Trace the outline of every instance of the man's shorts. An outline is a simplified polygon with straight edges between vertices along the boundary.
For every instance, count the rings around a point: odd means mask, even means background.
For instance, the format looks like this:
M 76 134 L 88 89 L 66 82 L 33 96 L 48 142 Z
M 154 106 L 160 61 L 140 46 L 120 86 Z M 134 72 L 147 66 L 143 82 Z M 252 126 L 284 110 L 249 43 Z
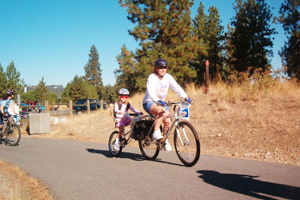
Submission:
M 143 107 L 145 111 L 149 114 L 150 114 L 150 109 L 154 103 L 153 101 L 148 101 L 145 103 L 143 103 Z M 165 106 L 165 109 L 169 111 L 170 111 L 168 107 L 169 106 Z

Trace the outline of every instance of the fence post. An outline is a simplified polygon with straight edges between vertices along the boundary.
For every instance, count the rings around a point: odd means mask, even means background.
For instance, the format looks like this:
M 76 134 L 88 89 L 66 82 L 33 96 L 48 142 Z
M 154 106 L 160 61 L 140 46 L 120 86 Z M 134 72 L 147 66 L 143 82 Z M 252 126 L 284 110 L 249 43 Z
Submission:
M 205 94 L 207 94 L 209 90 L 209 62 L 207 59 L 205 62 L 206 70 L 205 85 Z
M 87 100 L 87 109 L 89 115 L 90 113 L 90 102 L 91 101 Z
M 100 100 L 100 110 L 102 114 L 103 112 L 103 100 Z
M 71 119 L 72 117 L 72 113 L 73 115 L 72 110 L 72 100 L 69 100 L 69 113 Z
M 46 101 L 45 99 L 44 104 L 45 113 L 49 113 L 49 108 L 47 99 Z

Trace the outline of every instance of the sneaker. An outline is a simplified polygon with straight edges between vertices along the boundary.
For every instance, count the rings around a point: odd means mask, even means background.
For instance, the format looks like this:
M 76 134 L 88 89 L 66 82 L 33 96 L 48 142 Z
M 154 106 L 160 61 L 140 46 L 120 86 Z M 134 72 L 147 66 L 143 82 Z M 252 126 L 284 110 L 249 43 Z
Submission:
M 160 131 L 154 131 L 152 137 L 153 140 L 159 140 L 163 138 L 163 137 Z
M 113 145 L 114 150 L 120 151 L 119 150 L 119 142 L 115 142 Z
M 168 139 L 165 141 L 165 145 L 164 150 L 167 151 L 172 151 L 171 145 L 169 144 Z

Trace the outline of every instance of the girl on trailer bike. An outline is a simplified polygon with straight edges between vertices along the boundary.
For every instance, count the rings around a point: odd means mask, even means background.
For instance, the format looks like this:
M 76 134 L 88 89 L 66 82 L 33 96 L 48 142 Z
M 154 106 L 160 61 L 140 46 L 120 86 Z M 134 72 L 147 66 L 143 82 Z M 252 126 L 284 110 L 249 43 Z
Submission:
M 124 128 L 124 127 L 129 125 L 131 120 L 129 116 L 128 115 L 128 109 L 137 114 L 141 114 L 142 115 L 143 113 L 137 110 L 131 106 L 129 102 L 127 102 L 127 99 L 129 95 L 129 91 L 125 88 L 123 88 L 118 91 L 119 96 L 119 101 L 115 103 L 114 111 L 115 115 L 115 124 L 116 128 L 119 128 L 119 132 L 113 147 L 114 147 L 115 150 L 119 150 L 119 140 L 121 137 L 122 132 L 123 134 Z
M 187 95 L 181 87 L 169 73 L 167 73 L 168 67 L 168 62 L 164 59 L 159 58 L 154 62 L 154 66 L 153 73 L 148 77 L 147 84 L 147 88 L 143 102 L 143 107 L 146 112 L 150 114 L 155 116 L 154 127 L 154 131 L 152 137 L 153 140 L 159 140 L 163 138 L 163 136 L 160 130 L 160 125 L 163 121 L 164 124 L 163 131 L 164 136 L 170 127 L 171 123 L 171 118 L 164 118 L 170 115 L 170 111 L 166 104 L 165 100 L 169 87 L 181 98 L 191 104 L 191 101 Z M 165 150 L 169 151 L 173 150 L 172 149 L 167 139 L 166 141 Z
M 4 124 L 3 120 L 3 116 L 4 117 L 8 118 L 9 116 L 8 112 L 9 106 L 13 112 L 16 113 L 17 113 L 14 108 L 14 102 L 12 98 L 14 97 L 15 91 L 12 89 L 8 89 L 6 93 L 6 97 L 2 98 L 4 99 L 0 101 L 0 130 L 1 130 Z

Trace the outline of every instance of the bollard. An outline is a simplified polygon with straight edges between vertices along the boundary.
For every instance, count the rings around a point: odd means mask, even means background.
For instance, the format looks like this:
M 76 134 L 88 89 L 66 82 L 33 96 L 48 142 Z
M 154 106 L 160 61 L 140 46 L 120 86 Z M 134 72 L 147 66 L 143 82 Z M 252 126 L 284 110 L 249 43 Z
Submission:
M 206 70 L 205 85 L 205 94 L 207 94 L 209 90 L 209 62 L 207 59 L 205 62 Z

